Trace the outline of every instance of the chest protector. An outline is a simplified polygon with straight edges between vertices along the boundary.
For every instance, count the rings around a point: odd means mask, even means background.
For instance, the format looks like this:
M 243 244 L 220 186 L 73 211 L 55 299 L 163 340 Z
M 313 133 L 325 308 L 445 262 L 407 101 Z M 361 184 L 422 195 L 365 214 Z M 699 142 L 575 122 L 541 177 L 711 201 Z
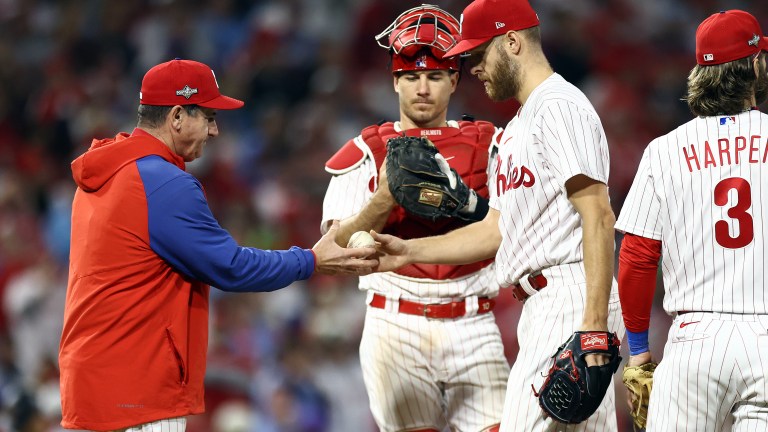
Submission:
M 378 172 L 386 155 L 386 143 L 388 139 L 404 134 L 411 136 L 422 136 L 430 139 L 452 167 L 460 174 L 464 182 L 480 196 L 488 199 L 487 178 L 486 171 L 490 149 L 496 129 L 491 123 L 482 121 L 459 121 L 458 128 L 450 127 L 415 129 L 397 132 L 391 122 L 367 127 L 361 131 L 360 139 L 350 141 L 335 155 L 327 162 L 326 169 L 332 173 L 338 172 L 342 164 L 348 166 L 351 161 L 358 158 L 363 153 L 373 157 Z M 456 229 L 468 223 L 452 218 L 442 218 L 434 221 L 409 214 L 400 206 L 395 206 L 382 231 L 404 239 L 418 238 L 443 234 Z M 490 264 L 493 260 L 489 259 L 470 264 L 458 265 L 414 264 L 399 268 L 395 273 L 409 277 L 439 280 L 454 279 L 473 273 Z M 372 191 L 377 183 L 377 179 L 372 179 L 369 186 Z M 359 149 L 363 143 L 368 149 Z

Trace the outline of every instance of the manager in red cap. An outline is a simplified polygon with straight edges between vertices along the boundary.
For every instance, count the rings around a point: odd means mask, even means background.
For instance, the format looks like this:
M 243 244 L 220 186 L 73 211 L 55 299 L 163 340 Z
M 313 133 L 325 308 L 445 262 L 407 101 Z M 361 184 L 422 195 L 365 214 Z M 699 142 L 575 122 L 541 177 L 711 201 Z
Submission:
M 552 70 L 543 52 L 538 16 L 526 0 L 475 0 L 462 11 L 461 41 L 444 55 L 448 56 L 465 55 L 472 74 L 484 84 L 487 95 L 496 102 L 514 98 L 522 105 L 501 136 L 494 169 L 489 173 L 489 187 L 493 192 L 485 219 L 443 235 L 405 241 L 384 234 L 377 237 L 387 255 L 381 256 L 379 270 L 417 262 L 455 264 L 495 256 L 496 281 L 503 287 L 508 287 L 523 304 L 518 333 L 520 349 L 508 381 L 500 431 L 529 431 L 564 430 L 554 422 L 569 423 L 568 431 L 617 431 L 613 377 L 619 362 L 617 344 L 624 333 L 613 270 L 614 254 L 614 215 L 608 197 L 609 154 L 607 140 L 599 116 L 583 92 Z M 567 341 L 580 342 L 584 355 L 576 360 L 592 368 L 573 372 L 583 389 L 588 374 L 589 393 L 568 386 L 556 376 L 546 379 L 560 346 Z M 570 351 L 563 351 L 559 359 L 567 359 Z
M 203 63 L 177 59 L 152 67 L 144 77 L 139 98 L 138 125 L 131 134 L 121 132 L 113 138 L 94 140 L 89 150 L 71 164 L 77 188 L 73 202 L 69 276 L 59 356 L 63 427 L 96 431 L 165 432 L 185 431 L 187 415 L 203 413 L 203 380 L 206 366 L 209 286 L 233 292 L 272 291 L 310 277 L 314 272 L 367 274 L 377 260 L 366 258 L 374 251 L 370 248 L 343 249 L 334 242 L 338 223 L 310 250 L 297 247 L 273 251 L 239 246 L 227 231 L 220 226 L 209 209 L 203 187 L 197 179 L 185 171 L 185 163 L 200 158 L 208 140 L 217 136 L 216 110 L 241 108 L 244 102 L 221 95 L 214 72 Z

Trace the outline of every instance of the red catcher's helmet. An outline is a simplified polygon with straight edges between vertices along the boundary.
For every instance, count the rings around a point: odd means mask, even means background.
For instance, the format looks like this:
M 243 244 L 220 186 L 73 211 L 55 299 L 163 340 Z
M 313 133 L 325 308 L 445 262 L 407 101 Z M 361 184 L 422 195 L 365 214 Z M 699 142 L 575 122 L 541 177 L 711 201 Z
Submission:
M 389 50 L 392 55 L 392 72 L 444 69 L 458 71 L 460 67 L 460 61 L 458 57 L 443 59 L 443 55 L 460 41 L 460 23 L 454 16 L 434 5 L 425 4 L 404 12 L 382 32 L 376 36 L 376 40 L 379 45 Z

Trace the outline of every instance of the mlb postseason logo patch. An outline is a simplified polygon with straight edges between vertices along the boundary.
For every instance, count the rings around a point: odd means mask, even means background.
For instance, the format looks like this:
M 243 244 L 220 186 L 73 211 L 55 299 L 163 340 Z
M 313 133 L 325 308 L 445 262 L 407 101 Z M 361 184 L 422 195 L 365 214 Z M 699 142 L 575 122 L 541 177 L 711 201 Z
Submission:
M 722 126 L 735 125 L 736 123 L 736 117 L 734 116 L 725 116 L 723 117 L 719 117 L 719 125 Z
M 177 90 L 175 94 L 178 96 L 182 96 L 186 98 L 188 100 L 193 95 L 198 93 L 198 89 L 196 88 L 190 88 L 190 86 L 186 85 L 185 86 L 185 87 L 179 90 Z
M 415 67 L 420 68 L 426 68 L 427 66 L 427 60 L 426 55 L 421 55 L 415 62 Z
M 581 346 L 582 350 L 595 349 L 608 350 L 608 334 L 592 333 L 580 334 L 581 340 Z

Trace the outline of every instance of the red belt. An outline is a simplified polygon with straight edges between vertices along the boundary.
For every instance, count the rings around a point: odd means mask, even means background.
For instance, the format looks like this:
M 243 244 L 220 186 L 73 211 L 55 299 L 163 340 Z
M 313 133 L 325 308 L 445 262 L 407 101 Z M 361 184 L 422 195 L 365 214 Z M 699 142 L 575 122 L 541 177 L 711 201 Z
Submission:
M 405 300 L 399 300 L 399 307 L 398 311 L 405 314 L 418 315 L 430 318 L 439 318 L 443 319 L 456 318 L 464 316 L 466 312 L 466 305 L 465 300 L 439 304 L 422 304 Z M 489 312 L 495 307 L 495 300 L 487 297 L 480 297 L 478 300 L 478 309 L 477 314 L 481 314 Z M 374 294 L 370 306 L 381 309 L 385 309 L 386 300 L 385 296 L 378 294 Z
M 529 275 L 527 280 L 533 288 L 534 290 L 539 291 L 547 286 L 547 279 L 541 273 L 536 275 Z M 525 301 L 530 296 L 520 284 L 516 284 L 511 286 L 513 290 L 513 296 L 519 301 Z

